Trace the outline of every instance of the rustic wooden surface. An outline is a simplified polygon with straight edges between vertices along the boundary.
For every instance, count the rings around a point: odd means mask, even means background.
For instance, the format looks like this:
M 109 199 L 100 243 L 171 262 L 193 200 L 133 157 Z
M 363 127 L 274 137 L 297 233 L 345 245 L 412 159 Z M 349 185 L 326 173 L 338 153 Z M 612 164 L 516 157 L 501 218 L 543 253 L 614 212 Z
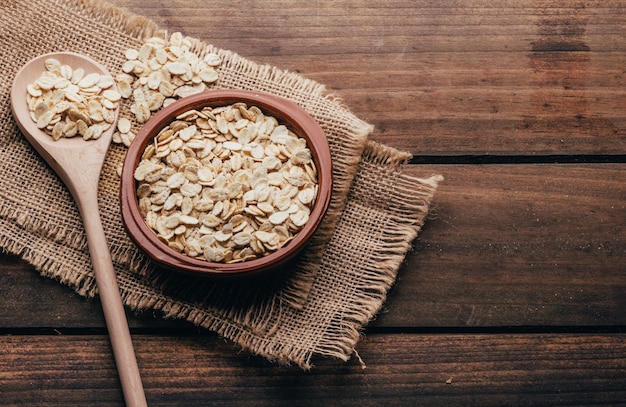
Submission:
M 164 321 L 157 315 L 128 315 L 150 405 L 598 405 L 626 405 L 626 1 L 505 0 L 405 1 L 278 1 L 112 0 L 115 4 L 153 19 L 161 26 L 203 39 L 262 63 L 273 64 L 322 82 L 363 119 L 377 126 L 372 138 L 415 154 L 408 171 L 417 176 L 441 173 L 447 180 L 440 186 L 430 217 L 402 268 L 382 313 L 370 324 L 357 350 L 368 367 L 363 371 L 358 361 L 317 360 L 311 372 L 275 365 L 248 354 L 212 334 L 175 321 Z M 39 276 L 29 265 L 13 256 L 0 256 L 0 405 L 121 405 L 121 393 L 99 305 Z

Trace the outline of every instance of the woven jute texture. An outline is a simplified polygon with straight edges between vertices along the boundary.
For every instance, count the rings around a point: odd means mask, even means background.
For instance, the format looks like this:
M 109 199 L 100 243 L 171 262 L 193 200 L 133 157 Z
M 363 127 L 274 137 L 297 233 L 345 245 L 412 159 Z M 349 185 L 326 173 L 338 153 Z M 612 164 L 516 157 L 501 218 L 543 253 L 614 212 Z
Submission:
M 336 98 L 328 94 L 321 84 L 271 66 L 257 64 L 232 52 L 220 49 L 199 39 L 192 39 L 194 52 L 201 56 L 211 51 L 219 54 L 223 62 L 218 69 L 219 79 L 213 88 L 238 88 L 271 93 L 294 101 L 311 114 L 326 132 L 331 148 L 334 184 L 330 209 L 314 239 L 302 255 L 277 278 L 248 282 L 224 281 L 216 282 L 162 270 L 150 262 L 130 241 L 121 222 L 118 199 L 119 181 L 116 169 L 123 160 L 126 147 L 113 144 L 106 159 L 99 187 L 100 211 L 113 259 L 123 300 L 129 308 L 138 311 L 157 310 L 165 317 L 178 318 L 217 332 L 249 351 L 280 363 L 291 363 L 309 369 L 315 356 L 330 356 L 348 360 L 353 353 L 362 329 L 379 310 L 404 258 L 426 217 L 439 177 L 420 179 L 407 175 L 402 168 L 411 155 L 367 140 L 373 127 L 356 117 Z M 31 58 L 52 51 L 72 51 L 87 55 L 105 65 L 113 75 L 120 72 L 126 48 L 139 48 L 147 37 L 169 34 L 149 20 L 94 0 L 3 0 L 0 4 L 0 38 L 2 69 L 0 102 L 0 244 L 6 252 L 17 254 L 35 266 L 40 273 L 69 286 L 82 295 L 91 297 L 97 294 L 83 228 L 74 202 L 63 184 L 25 140 L 17 128 L 10 111 L 9 90 L 16 72 Z M 124 102 L 122 113 L 136 124 L 130 111 L 130 102 Z

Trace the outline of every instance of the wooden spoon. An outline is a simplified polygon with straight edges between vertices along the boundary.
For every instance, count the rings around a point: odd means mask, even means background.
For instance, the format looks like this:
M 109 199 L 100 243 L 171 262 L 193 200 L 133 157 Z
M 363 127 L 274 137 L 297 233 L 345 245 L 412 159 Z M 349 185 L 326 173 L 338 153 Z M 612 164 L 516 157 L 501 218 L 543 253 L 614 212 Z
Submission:
M 115 128 L 115 123 L 96 140 L 85 141 L 82 137 L 62 138 L 55 142 L 51 136 L 40 130 L 31 118 L 27 103 L 27 86 L 35 81 L 45 69 L 44 62 L 49 58 L 57 59 L 61 64 L 70 66 L 74 69 L 83 68 L 86 73 L 96 72 L 109 75 L 105 67 L 86 57 L 75 53 L 53 53 L 40 56 L 30 61 L 16 74 L 11 91 L 11 108 L 16 121 L 26 138 L 59 176 L 72 194 L 83 220 L 97 285 L 125 399 L 127 406 L 143 406 L 147 405 L 123 305 L 118 287 L 110 253 L 99 214 L 98 199 L 98 185 L 101 171 Z

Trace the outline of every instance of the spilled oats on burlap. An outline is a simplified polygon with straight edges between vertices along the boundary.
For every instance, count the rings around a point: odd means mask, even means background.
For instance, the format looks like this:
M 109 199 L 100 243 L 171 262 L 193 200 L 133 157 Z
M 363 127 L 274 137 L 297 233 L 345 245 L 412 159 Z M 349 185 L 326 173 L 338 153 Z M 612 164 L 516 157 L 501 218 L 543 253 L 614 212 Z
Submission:
M 324 129 L 329 139 L 334 167 L 334 186 L 330 210 L 313 242 L 289 268 L 285 279 L 268 280 L 263 288 L 244 282 L 214 282 L 164 271 L 150 262 L 128 239 L 120 219 L 118 199 L 119 178 L 115 170 L 124 158 L 125 146 L 112 145 L 104 166 L 100 184 L 100 209 L 125 305 L 134 310 L 159 310 L 167 317 L 185 319 L 196 325 L 215 331 L 251 352 L 280 363 L 293 363 L 308 369 L 315 355 L 331 356 L 346 360 L 353 354 L 362 329 L 381 307 L 400 265 L 422 225 L 440 177 L 418 179 L 403 173 L 403 167 L 410 155 L 368 140 L 372 127 L 357 118 L 320 84 L 276 67 L 261 65 L 197 39 L 193 39 L 193 51 L 201 55 L 215 51 L 222 59 L 216 88 L 238 88 L 271 93 L 291 99 L 310 113 Z M 121 70 L 126 48 L 139 48 L 147 37 L 168 34 L 150 20 L 126 12 L 96 0 L 5 0 L 0 3 L 0 37 L 2 69 L 0 105 L 0 194 L 0 246 L 7 252 L 17 254 L 35 266 L 42 275 L 58 280 L 85 296 L 97 295 L 83 228 L 72 198 L 56 176 L 30 146 L 18 130 L 10 111 L 9 89 L 16 73 L 30 58 L 53 51 L 71 51 L 85 54 L 104 64 L 114 76 Z M 132 120 L 129 101 L 122 108 L 122 114 Z M 67 21 L 81 21 L 69 29 Z

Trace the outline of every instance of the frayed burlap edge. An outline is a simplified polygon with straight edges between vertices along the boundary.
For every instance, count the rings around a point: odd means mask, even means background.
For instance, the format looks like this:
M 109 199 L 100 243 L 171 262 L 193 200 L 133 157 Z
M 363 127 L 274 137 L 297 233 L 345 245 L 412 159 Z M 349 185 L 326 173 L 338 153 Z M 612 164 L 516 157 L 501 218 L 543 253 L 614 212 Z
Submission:
M 347 361 L 353 354 L 365 369 L 366 364 L 356 352 L 356 346 L 362 336 L 362 330 L 382 308 L 390 288 L 395 284 L 398 272 L 407 254 L 412 248 L 412 243 L 417 237 L 429 213 L 431 203 L 439 183 L 443 181 L 443 175 L 433 175 L 427 178 L 417 178 L 403 172 L 412 154 L 372 141 L 368 140 L 354 182 L 358 182 L 359 177 L 369 177 L 371 173 L 370 169 L 374 167 L 388 175 L 392 184 L 390 193 L 394 198 L 386 209 L 390 215 L 387 224 L 382 227 L 377 254 L 370 268 L 362 270 L 363 276 L 362 286 L 356 293 L 348 307 L 342 310 L 340 315 L 341 321 L 336 325 L 343 331 L 336 336 L 343 341 L 330 341 L 323 338 L 315 352 L 317 354 L 336 358 Z M 351 193 L 347 200 L 359 199 Z
M 283 70 L 273 66 L 257 64 L 231 51 L 220 49 L 201 40 L 192 38 L 192 50 L 202 56 L 211 52 L 217 53 L 222 59 L 223 63 L 217 68 L 221 78 L 216 87 L 225 88 L 253 89 L 256 83 L 271 83 L 277 85 L 273 93 L 305 106 L 313 99 L 318 99 L 338 112 L 343 112 L 342 123 L 333 122 L 332 125 L 343 125 L 343 135 L 349 137 L 336 143 L 338 150 L 332 152 L 335 167 L 341 169 L 333 172 L 334 185 L 330 205 L 323 222 L 310 243 L 297 272 L 299 278 L 287 280 L 287 289 L 282 291 L 284 295 L 282 299 L 285 303 L 296 308 L 302 307 L 307 298 L 309 289 L 318 270 L 319 256 L 332 234 L 340 215 L 366 141 L 373 128 L 370 124 L 362 121 L 351 114 L 336 95 L 328 94 L 324 85 L 295 73 Z M 167 30 L 161 28 L 149 18 L 138 16 L 109 3 L 97 0 L 77 0 L 75 12 L 84 14 L 86 18 L 95 19 L 100 23 L 116 29 L 137 41 L 143 41 L 152 36 L 164 37 L 168 35 Z M 27 229 L 43 233 L 55 239 L 70 240 L 74 245 L 84 244 L 81 233 L 58 229 L 55 225 L 41 223 L 30 217 L 24 217 L 20 222 Z M 117 252 L 117 260 L 122 262 L 126 259 L 137 259 L 135 253 Z M 325 117 L 317 115 L 315 110 L 309 112 L 323 126 Z M 86 291 L 90 297 L 96 294 L 97 289 L 93 283 Z M 243 76 L 247 79 L 241 82 L 233 82 L 233 78 Z M 116 165 L 108 157 L 105 167 Z M 230 82 L 223 78 L 231 78 Z M 132 307 L 136 304 L 126 304 Z
M 295 363 L 306 368 L 311 367 L 311 358 L 316 354 L 331 356 L 347 360 L 354 350 L 362 327 L 375 313 L 384 300 L 386 292 L 395 279 L 396 267 L 400 264 L 420 226 L 420 222 L 405 230 L 406 219 L 400 217 L 386 228 L 391 231 L 386 238 L 392 246 L 377 262 L 374 268 L 364 271 L 366 277 L 372 279 L 371 285 L 377 287 L 377 296 L 372 298 L 365 295 L 357 300 L 346 314 L 350 320 L 341 326 L 346 328 L 345 337 L 338 342 L 336 336 L 328 340 L 321 339 L 316 347 L 306 349 L 274 343 L 227 319 L 196 308 L 192 304 L 170 299 L 160 300 L 146 298 L 134 291 L 128 281 L 121 282 L 122 294 L 125 301 L 131 308 L 160 309 L 167 316 L 186 319 L 198 325 L 214 330 L 253 352 L 282 363 Z M 332 236 L 335 224 L 339 222 L 346 197 L 355 173 L 369 164 L 399 166 L 411 155 L 368 142 L 366 137 L 373 129 L 347 112 L 343 123 L 353 139 L 346 151 L 333 151 L 334 155 L 342 159 L 347 156 L 348 171 L 336 173 L 335 182 L 340 184 L 339 194 L 334 194 L 329 218 L 328 235 L 321 234 L 319 256 L 323 254 L 324 239 Z M 135 39 L 164 34 L 150 19 L 135 16 L 95 0 L 81 0 L 77 3 L 84 8 L 82 12 L 109 25 L 114 24 L 116 28 Z M 45 249 L 22 246 L 7 237 L 1 242 L 5 249 L 17 254 L 34 265 L 46 276 L 56 278 L 71 286 L 82 295 L 95 295 L 94 283 L 86 265 L 84 273 L 72 280 L 65 279 L 64 265 L 49 261 L 45 256 Z M 296 96 L 305 99 L 313 94 L 320 97 L 325 91 L 324 87 L 300 76 L 268 66 L 256 65 L 228 51 L 217 50 L 224 59 L 231 61 L 222 69 L 240 69 L 243 62 L 248 62 L 252 68 L 248 73 L 253 79 L 252 88 L 255 80 L 284 80 L 284 85 L 292 86 L 298 82 L 302 87 Z M 301 309 L 306 306 L 307 297 L 308 291 L 319 275 L 314 264 L 309 270 L 303 270 L 306 277 L 285 292 L 296 292 L 275 299 Z M 9 213 L 7 209 L 0 216 L 17 216 L 20 227 L 62 240 L 70 239 L 81 247 L 81 236 L 41 224 L 24 214 Z M 420 182 L 432 187 L 432 183 L 399 174 L 398 180 L 407 180 L 406 193 L 419 189 Z M 337 107 L 342 103 L 334 95 L 326 95 L 324 101 Z M 131 269 L 140 270 L 147 265 L 134 256 Z M 199 41 L 197 45 L 208 52 L 216 49 Z M 406 200 L 398 201 L 400 206 L 414 201 L 409 195 Z M 43 235 L 33 237 L 40 244 L 46 243 Z M 265 333 L 271 334 L 276 325 L 268 327 Z M 273 302 L 266 305 L 272 308 L 279 303 Z M 422 214 L 417 214 L 417 219 L 423 219 Z M 357 167 L 362 156 L 363 162 Z M 343 149 L 347 143 L 341 143 Z M 121 258 L 125 253 L 118 253 Z M 113 21 L 107 19 L 112 15 Z
M 203 57 L 209 53 L 217 53 L 223 62 L 217 69 L 219 76 L 218 87 L 255 90 L 255 83 L 273 83 L 279 85 L 271 92 L 278 96 L 286 97 L 306 108 L 314 98 L 319 98 L 332 107 L 335 112 L 343 112 L 343 135 L 348 137 L 334 144 L 342 147 L 342 151 L 331 151 L 334 167 L 340 169 L 333 172 L 333 192 L 329 206 L 323 221 L 309 243 L 306 251 L 301 254 L 302 261 L 298 262 L 297 278 L 287 280 L 286 289 L 281 291 L 284 303 L 296 308 L 301 308 L 305 302 L 314 279 L 318 271 L 319 258 L 325 246 L 332 235 L 342 211 L 363 150 L 368 137 L 373 130 L 373 126 L 357 118 L 350 113 L 337 95 L 327 93 L 324 85 L 295 73 L 280 69 L 274 66 L 258 64 L 231 51 L 218 48 L 199 39 L 191 38 L 192 44 L 191 50 Z M 107 14 L 112 15 L 116 27 L 122 31 L 143 40 L 151 36 L 167 36 L 167 30 L 161 29 L 151 20 L 134 14 L 98 0 L 80 0 L 85 10 L 105 22 Z M 323 126 L 326 117 L 319 116 L 315 110 L 307 111 Z M 236 82 L 229 82 L 224 78 L 236 78 Z M 248 80 L 240 80 L 243 75 Z
M 369 140 L 363 152 L 361 161 L 355 176 L 355 183 L 361 178 L 367 180 L 373 173 L 385 175 L 395 199 L 373 210 L 383 211 L 389 215 L 386 224 L 382 226 L 375 259 L 371 259 L 368 268 L 360 270 L 362 280 L 354 286 L 354 295 L 343 303 L 337 305 L 326 332 L 320 332 L 317 343 L 309 347 L 274 340 L 273 334 L 278 325 L 278 320 L 284 316 L 279 313 L 268 319 L 258 319 L 262 315 L 273 314 L 272 308 L 280 309 L 281 298 L 271 298 L 262 305 L 263 313 L 256 309 L 246 310 L 242 316 L 225 315 L 215 311 L 199 308 L 194 303 L 161 295 L 149 297 L 136 294 L 129 297 L 126 301 L 136 301 L 139 309 L 153 309 L 161 311 L 168 318 L 184 319 L 196 325 L 213 331 L 227 338 L 248 351 L 280 364 L 288 365 L 294 363 L 306 370 L 313 368 L 314 357 L 331 357 L 346 361 L 355 355 L 364 368 L 366 362 L 356 355 L 357 344 L 362 339 L 363 329 L 380 310 L 404 260 L 426 219 L 433 196 L 443 177 L 436 175 L 426 178 L 413 177 L 404 172 L 410 154 Z M 348 197 L 348 202 L 363 200 L 352 192 Z M 256 319 L 255 323 L 244 327 L 238 321 Z M 342 227 L 342 219 L 338 219 L 338 228 Z M 309 300 L 300 309 L 311 305 Z

